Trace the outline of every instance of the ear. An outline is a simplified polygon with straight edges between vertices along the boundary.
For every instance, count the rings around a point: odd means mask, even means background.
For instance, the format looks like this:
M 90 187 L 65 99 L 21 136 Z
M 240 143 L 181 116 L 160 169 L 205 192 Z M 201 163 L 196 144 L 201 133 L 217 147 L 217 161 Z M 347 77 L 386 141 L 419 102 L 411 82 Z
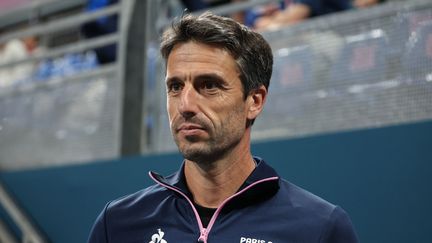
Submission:
M 267 94 L 267 90 L 264 85 L 261 85 L 260 87 L 256 89 L 251 91 L 247 98 L 248 108 L 247 118 L 250 120 L 254 120 L 260 114 L 263 109 L 266 100 Z

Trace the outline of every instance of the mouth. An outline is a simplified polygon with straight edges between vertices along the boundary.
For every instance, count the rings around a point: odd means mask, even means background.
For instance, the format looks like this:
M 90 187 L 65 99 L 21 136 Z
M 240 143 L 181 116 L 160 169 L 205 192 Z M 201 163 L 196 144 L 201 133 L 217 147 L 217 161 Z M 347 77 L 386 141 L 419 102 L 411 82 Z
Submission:
M 202 132 L 205 131 L 205 128 L 199 125 L 195 124 L 182 124 L 176 129 L 177 133 L 180 133 L 186 136 L 192 136 L 197 135 Z

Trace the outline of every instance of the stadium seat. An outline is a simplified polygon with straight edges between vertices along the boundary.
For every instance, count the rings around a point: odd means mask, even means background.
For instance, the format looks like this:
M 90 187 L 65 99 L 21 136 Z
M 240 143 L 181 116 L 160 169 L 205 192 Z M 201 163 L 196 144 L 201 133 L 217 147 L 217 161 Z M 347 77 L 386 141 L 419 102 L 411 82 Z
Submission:
M 288 48 L 281 48 L 275 52 L 274 63 L 274 72 L 273 77 L 271 83 L 275 92 L 297 92 L 300 90 L 305 90 L 307 86 L 311 84 L 312 80 L 312 67 L 313 53 L 310 46 L 306 45 L 301 45 L 303 46 L 299 46 Z
M 335 62 L 331 71 L 331 82 L 350 84 L 365 84 L 378 82 L 384 80 L 386 76 L 385 72 L 382 71 L 386 69 L 386 37 L 384 31 L 380 29 L 376 29 L 357 35 L 346 37 L 345 44 L 342 48 L 340 56 Z

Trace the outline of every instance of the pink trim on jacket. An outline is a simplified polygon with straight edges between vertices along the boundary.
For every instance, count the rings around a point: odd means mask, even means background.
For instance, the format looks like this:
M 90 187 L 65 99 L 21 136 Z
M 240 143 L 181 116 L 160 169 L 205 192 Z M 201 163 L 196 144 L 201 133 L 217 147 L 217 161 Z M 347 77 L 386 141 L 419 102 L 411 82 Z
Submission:
M 215 222 L 223 207 L 232 199 L 242 194 L 249 189 L 254 186 L 261 183 L 268 181 L 275 180 L 279 179 L 279 177 L 271 177 L 259 180 L 249 185 L 238 192 L 229 197 L 222 202 L 216 210 L 211 219 L 207 227 L 208 228 L 204 228 L 201 221 L 200 217 L 192 201 L 180 190 L 173 186 L 165 184 L 161 182 L 154 177 L 150 171 L 149 173 L 150 177 L 158 184 L 176 192 L 183 196 L 188 201 L 192 208 L 194 213 L 197 220 L 200 231 L 200 237 L 198 238 L 198 242 L 200 242 L 207 243 L 208 235 L 212 228 Z

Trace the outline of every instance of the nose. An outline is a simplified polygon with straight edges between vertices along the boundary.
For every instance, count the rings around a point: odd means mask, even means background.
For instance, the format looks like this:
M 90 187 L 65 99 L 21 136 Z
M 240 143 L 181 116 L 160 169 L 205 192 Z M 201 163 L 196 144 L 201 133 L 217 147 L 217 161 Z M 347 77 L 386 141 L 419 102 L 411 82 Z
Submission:
M 197 97 L 197 92 L 192 85 L 186 85 L 183 89 L 180 98 L 180 104 L 178 108 L 179 109 L 179 113 L 186 119 L 190 118 L 194 116 L 198 113 L 198 108 L 197 103 L 198 105 Z

